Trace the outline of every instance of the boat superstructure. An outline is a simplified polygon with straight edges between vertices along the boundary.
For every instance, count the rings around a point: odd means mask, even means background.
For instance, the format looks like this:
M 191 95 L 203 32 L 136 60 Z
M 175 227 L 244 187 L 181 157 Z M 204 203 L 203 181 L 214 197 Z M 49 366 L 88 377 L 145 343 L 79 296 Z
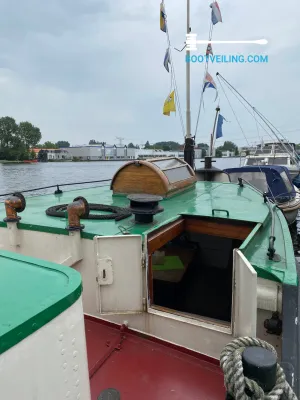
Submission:
M 297 154 L 295 144 L 287 142 L 266 142 L 260 146 L 257 146 L 254 151 L 251 151 L 250 154 L 245 157 L 244 166 L 250 166 L 275 165 L 287 167 L 293 180 L 299 173 L 299 158 Z
M 268 166 L 265 165 L 261 166 L 248 166 L 237 168 L 233 168 L 225 169 L 224 172 L 228 173 L 231 181 L 238 183 L 241 179 L 257 188 L 262 194 L 265 193 L 268 198 L 281 209 L 287 220 L 288 224 L 293 224 L 297 217 L 300 206 L 300 193 L 298 188 L 293 183 L 288 168 L 281 166 Z
M 63 192 L 58 186 L 53 194 L 25 198 L 21 188 L 5 196 L 5 203 L 0 206 L 0 271 L 2 290 L 0 296 L 6 307 L 0 312 L 0 384 L 5 400 L 60 399 L 64 398 L 89 400 L 120 399 L 222 399 L 226 396 L 222 372 L 219 366 L 220 353 L 234 338 L 246 337 L 235 343 L 242 352 L 246 347 L 259 345 L 272 351 L 274 383 L 287 381 L 295 392 L 300 393 L 299 357 L 298 300 L 298 282 L 297 267 L 288 226 L 282 213 L 268 198 L 246 182 L 231 183 L 229 175 L 211 167 L 216 128 L 221 129 L 218 106 L 211 141 L 210 156 L 206 158 L 204 168 L 194 172 L 194 138 L 191 134 L 190 88 L 190 63 L 186 62 L 186 123 L 184 160 L 174 157 L 127 162 L 116 172 L 109 185 Z M 211 5 L 212 17 L 209 42 L 213 24 L 222 20 L 218 4 L 214 1 Z M 164 114 L 175 111 L 174 90 L 165 101 Z M 222 357 L 221 366 L 226 378 L 225 383 L 236 378 Z M 165 9 L 161 2 L 160 29 L 167 33 Z M 187 0 L 187 34 L 190 34 L 190 1 Z M 205 87 L 215 87 L 206 67 Z M 41 368 L 42 350 L 49 361 L 46 371 Z M 274 352 L 278 354 L 279 368 Z M 248 365 L 257 365 L 256 359 Z M 185 54 L 191 55 L 188 46 Z M 239 380 L 244 371 L 239 371 Z
M 266 340 L 276 348 L 281 361 L 297 368 L 297 361 L 291 358 L 297 347 L 295 337 L 297 330 L 293 324 L 298 315 L 297 297 L 298 283 L 295 259 L 288 227 L 282 213 L 251 186 L 217 182 L 197 181 L 193 169 L 181 160 L 173 158 L 163 160 L 133 161 L 122 166 L 113 178 L 110 186 L 93 188 L 26 198 L 18 193 L 5 199 L 6 213 L 2 210 L 0 241 L 2 249 L 18 254 L 19 260 L 33 257 L 78 271 L 83 279 L 83 312 L 95 321 L 125 326 L 137 333 L 142 333 L 217 360 L 221 350 L 233 337 L 252 336 Z M 113 213 L 100 216 L 93 211 L 101 198 L 102 208 Z

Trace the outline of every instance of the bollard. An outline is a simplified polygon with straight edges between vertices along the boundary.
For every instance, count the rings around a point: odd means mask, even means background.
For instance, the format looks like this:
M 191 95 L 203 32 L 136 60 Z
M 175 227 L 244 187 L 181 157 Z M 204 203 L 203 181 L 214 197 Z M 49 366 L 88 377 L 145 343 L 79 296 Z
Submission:
M 245 349 L 242 354 L 242 358 L 243 370 L 244 376 L 256 382 L 262 389 L 266 394 L 272 390 L 276 383 L 277 362 L 276 355 L 272 351 L 262 348 L 263 347 L 250 346 Z M 226 393 L 226 400 L 234 400 L 234 398 L 228 393 Z M 250 398 L 253 394 L 246 388 L 246 393 Z

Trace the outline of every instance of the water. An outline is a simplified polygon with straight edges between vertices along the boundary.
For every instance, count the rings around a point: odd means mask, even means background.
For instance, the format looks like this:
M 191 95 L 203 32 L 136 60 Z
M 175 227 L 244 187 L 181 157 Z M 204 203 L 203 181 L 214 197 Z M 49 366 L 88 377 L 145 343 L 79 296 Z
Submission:
M 53 185 L 66 183 L 81 182 L 108 179 L 112 178 L 114 174 L 125 162 L 114 161 L 96 162 L 56 162 L 29 164 L 0 164 L 0 194 Z M 219 158 L 213 165 L 221 169 L 239 166 L 240 158 Z M 30 196 L 48 193 L 53 193 L 53 188 L 42 190 L 38 192 L 27 193 L 26 196 Z M 204 167 L 200 160 L 196 160 L 196 168 Z M 75 189 L 76 186 L 64 187 L 64 191 Z M 86 186 L 95 186 L 95 184 Z

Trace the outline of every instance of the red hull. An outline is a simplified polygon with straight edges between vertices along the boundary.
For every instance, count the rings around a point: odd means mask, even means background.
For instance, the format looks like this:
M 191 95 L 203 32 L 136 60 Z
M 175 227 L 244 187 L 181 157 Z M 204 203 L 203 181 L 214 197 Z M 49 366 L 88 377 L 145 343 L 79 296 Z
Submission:
M 24 160 L 23 163 L 31 163 L 29 164 L 33 163 L 37 163 L 39 161 L 35 160 Z
M 164 399 L 181 400 L 185 399 L 194 400 L 218 400 L 225 399 L 224 381 L 222 371 L 213 359 L 204 359 L 190 355 L 171 346 L 143 337 L 127 330 L 123 332 L 119 329 L 102 323 L 103 322 L 86 316 L 85 324 L 92 400 L 96 400 L 103 390 L 109 388 L 115 388 L 120 392 L 122 400 L 149 400 Z

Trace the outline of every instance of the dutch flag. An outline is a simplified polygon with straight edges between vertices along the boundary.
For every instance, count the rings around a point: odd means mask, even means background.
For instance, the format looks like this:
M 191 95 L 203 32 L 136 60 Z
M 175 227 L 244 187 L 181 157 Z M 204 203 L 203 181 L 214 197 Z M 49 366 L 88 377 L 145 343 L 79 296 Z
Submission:
M 220 9 L 218 4 L 217 1 L 214 1 L 214 2 L 210 4 L 211 9 L 212 7 L 212 12 L 211 17 L 213 25 L 217 24 L 218 22 L 222 22 L 222 18 Z

